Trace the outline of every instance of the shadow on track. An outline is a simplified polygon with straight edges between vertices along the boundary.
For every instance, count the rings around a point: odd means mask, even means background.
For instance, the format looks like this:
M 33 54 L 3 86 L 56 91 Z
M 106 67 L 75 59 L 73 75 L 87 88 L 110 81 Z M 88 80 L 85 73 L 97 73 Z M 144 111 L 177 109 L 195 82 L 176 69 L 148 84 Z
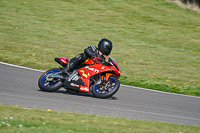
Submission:
M 78 92 L 69 90 L 65 91 L 67 90 L 58 90 L 54 92 L 50 92 L 50 93 L 59 93 L 68 95 L 81 96 L 94 98 L 99 99 L 103 99 L 101 98 L 94 97 L 91 93 L 82 92 Z M 118 100 L 117 97 L 113 97 L 113 96 L 109 98 L 106 98 L 106 100 Z M 43 92 L 45 91 L 38 90 L 38 91 Z M 49 92 L 45 92 L 45 93 L 49 93 Z

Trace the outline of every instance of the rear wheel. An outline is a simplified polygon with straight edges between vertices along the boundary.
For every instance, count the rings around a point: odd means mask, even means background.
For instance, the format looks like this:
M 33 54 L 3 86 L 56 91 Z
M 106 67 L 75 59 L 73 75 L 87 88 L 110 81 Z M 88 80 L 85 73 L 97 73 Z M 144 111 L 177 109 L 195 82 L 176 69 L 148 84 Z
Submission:
M 101 79 L 98 80 L 95 84 L 93 88 L 93 91 L 92 92 L 95 97 L 102 98 L 107 98 L 113 96 L 118 90 L 120 86 L 120 84 L 118 78 L 114 76 L 110 76 L 108 80 L 109 81 L 107 81 L 103 84 L 99 83 L 101 82 Z
M 61 71 L 59 68 L 56 68 L 49 70 L 42 74 L 38 81 L 38 85 L 39 87 L 42 91 L 53 92 L 61 88 L 63 84 L 59 79 L 50 78 L 51 75 L 57 73 Z

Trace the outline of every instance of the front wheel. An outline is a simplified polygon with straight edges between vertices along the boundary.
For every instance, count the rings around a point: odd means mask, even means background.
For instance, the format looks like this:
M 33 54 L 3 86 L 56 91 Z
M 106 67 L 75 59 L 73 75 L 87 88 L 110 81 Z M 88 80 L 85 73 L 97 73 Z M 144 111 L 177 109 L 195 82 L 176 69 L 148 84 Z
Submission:
M 93 88 L 93 91 L 92 92 L 95 97 L 102 98 L 108 98 L 114 95 L 118 90 L 120 86 L 120 84 L 118 78 L 114 76 L 110 76 L 108 80 L 109 81 L 105 81 L 107 82 L 103 84 L 99 83 L 101 82 L 101 79 L 98 80 L 95 84 Z
M 57 73 L 61 71 L 59 68 L 56 68 L 49 70 L 42 74 L 38 81 L 38 85 L 41 90 L 44 91 L 49 92 L 53 92 L 61 88 L 63 84 L 59 79 L 55 79 L 50 77 L 51 75 Z

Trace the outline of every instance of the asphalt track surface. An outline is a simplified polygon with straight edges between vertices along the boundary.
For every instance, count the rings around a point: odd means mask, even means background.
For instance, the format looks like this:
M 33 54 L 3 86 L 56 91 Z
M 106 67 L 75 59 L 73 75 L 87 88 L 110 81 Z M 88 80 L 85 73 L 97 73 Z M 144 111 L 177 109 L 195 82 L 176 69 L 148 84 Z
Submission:
M 43 92 L 39 90 L 37 83 L 39 78 L 43 71 L 39 70 L 31 69 L 0 62 L 0 103 L 10 105 L 17 105 L 32 108 L 38 108 L 56 110 L 81 113 L 88 114 L 95 114 L 116 117 L 120 117 L 134 119 L 156 121 L 181 124 L 188 125 L 200 126 L 200 97 L 191 96 L 169 93 L 147 89 L 140 88 L 123 85 L 121 85 L 119 90 L 112 98 L 106 99 L 101 99 L 95 98 L 91 95 L 87 93 L 83 93 L 71 94 L 66 92 L 65 89 L 61 89 L 56 92 L 51 93 L 47 92 Z

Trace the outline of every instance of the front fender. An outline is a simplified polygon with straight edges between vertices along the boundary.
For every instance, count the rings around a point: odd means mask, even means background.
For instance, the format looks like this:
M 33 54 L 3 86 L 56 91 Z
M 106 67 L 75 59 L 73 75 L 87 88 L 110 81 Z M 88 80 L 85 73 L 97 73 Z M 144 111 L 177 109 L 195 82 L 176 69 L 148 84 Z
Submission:
M 105 75 L 102 75 L 101 78 L 103 81 L 105 76 L 105 80 L 108 81 L 108 80 L 111 75 L 116 77 L 117 76 L 111 73 L 105 73 Z

